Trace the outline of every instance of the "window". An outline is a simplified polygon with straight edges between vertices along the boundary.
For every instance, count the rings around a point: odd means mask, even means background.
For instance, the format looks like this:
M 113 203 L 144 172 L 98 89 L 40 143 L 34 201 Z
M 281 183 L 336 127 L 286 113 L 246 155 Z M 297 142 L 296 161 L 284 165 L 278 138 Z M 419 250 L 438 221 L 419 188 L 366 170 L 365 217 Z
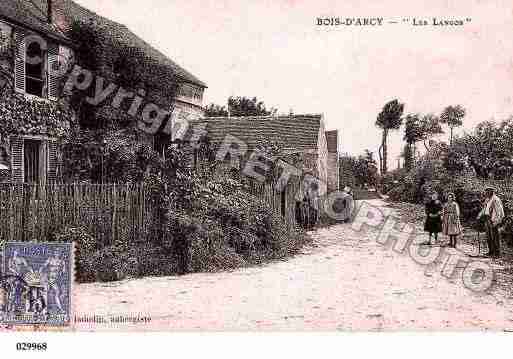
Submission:
M 44 97 L 45 79 L 45 75 L 44 60 L 46 57 L 44 52 L 41 48 L 39 43 L 33 42 L 29 44 L 26 50 L 26 58 L 32 58 L 30 59 L 38 58 L 42 60 L 34 63 L 25 62 L 25 75 L 26 93 L 40 97 Z
M 287 192 L 287 188 L 284 188 L 281 193 L 281 213 L 282 217 L 286 218 L 287 200 L 286 194 Z
M 41 141 L 25 139 L 24 142 L 24 172 L 25 176 L 24 183 L 39 183 L 41 179 L 41 171 L 45 169 L 41 167 L 42 159 L 40 155 L 41 149 Z
M 160 132 L 155 135 L 154 136 L 153 146 L 155 151 L 163 158 L 165 158 L 165 154 L 166 148 L 170 145 L 171 141 L 171 136 Z
M 57 102 L 59 95 L 59 87 L 60 75 L 55 71 L 50 71 L 47 69 L 57 69 L 61 59 L 70 58 L 70 49 L 53 42 L 48 42 L 46 50 L 36 41 L 26 41 L 27 32 L 22 30 L 14 32 L 13 41 L 15 49 L 15 76 L 14 80 L 15 88 L 17 92 L 51 100 Z M 28 59 L 39 59 L 42 61 L 28 61 Z

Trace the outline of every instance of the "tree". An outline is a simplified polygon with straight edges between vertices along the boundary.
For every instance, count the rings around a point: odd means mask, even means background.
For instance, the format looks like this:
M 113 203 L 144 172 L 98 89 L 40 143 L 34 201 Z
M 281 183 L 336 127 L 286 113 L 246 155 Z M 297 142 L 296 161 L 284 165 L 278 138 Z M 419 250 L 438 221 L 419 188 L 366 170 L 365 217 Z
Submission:
M 230 114 L 229 113 L 225 106 L 222 106 L 215 104 L 212 103 L 205 108 L 205 115 L 208 117 L 226 117 Z
M 272 108 L 268 110 L 263 101 L 259 101 L 256 97 L 251 98 L 243 96 L 234 97 L 232 96 L 228 98 L 228 107 L 215 104 L 212 103 L 205 108 L 205 115 L 208 117 L 226 117 L 231 116 L 235 117 L 252 116 L 267 116 L 274 115 L 277 111 L 276 109 Z
M 506 178 L 513 175 L 513 117 L 499 123 L 488 121 L 480 122 L 471 133 L 467 133 L 463 136 L 455 139 L 451 147 L 452 157 L 448 163 L 449 165 L 453 165 L 456 161 L 465 163 L 466 167 L 471 167 L 479 178 Z
M 426 142 L 433 137 L 444 133 L 441 125 L 440 118 L 433 114 L 426 114 L 421 118 L 420 123 L 420 127 L 422 135 L 422 139 L 425 149 L 429 151 L 429 147 Z
M 376 162 L 374 159 L 374 154 L 367 149 L 360 155 L 358 157 L 346 155 L 340 157 L 341 183 L 342 186 L 363 186 L 366 184 L 373 186 L 377 186 L 377 176 L 378 170 Z
M 466 111 L 460 104 L 455 106 L 449 106 L 444 109 L 440 117 L 440 122 L 449 126 L 450 130 L 450 146 L 453 142 L 453 129 L 456 127 L 460 127 L 463 123 L 463 119 L 466 115 Z
M 405 119 L 405 133 L 404 138 L 409 148 L 409 152 L 411 155 L 412 164 L 414 163 L 415 159 L 416 142 L 421 141 L 424 137 L 424 133 L 419 114 L 408 114 Z
M 380 169 L 382 174 L 385 174 L 387 171 L 387 141 L 388 135 L 390 130 L 398 130 L 402 124 L 402 117 L 404 109 L 404 104 L 401 103 L 396 99 L 387 103 L 379 114 L 375 123 L 378 128 L 382 129 L 382 141 L 379 149 L 380 161 Z
M 228 105 L 229 111 L 231 116 L 237 117 L 246 116 L 268 116 L 276 113 L 276 109 L 271 108 L 270 110 L 267 109 L 263 101 L 259 101 L 256 97 L 250 98 L 237 96 L 239 97 L 230 97 L 228 100 Z
M 404 139 L 409 147 L 408 154 L 412 158 L 405 158 L 406 162 L 411 160 L 410 166 L 414 164 L 416 155 L 416 143 L 422 141 L 427 152 L 429 148 L 426 141 L 437 135 L 443 133 L 442 127 L 439 118 L 432 114 L 427 114 L 422 116 L 419 114 L 408 114 L 405 118 L 405 130 Z

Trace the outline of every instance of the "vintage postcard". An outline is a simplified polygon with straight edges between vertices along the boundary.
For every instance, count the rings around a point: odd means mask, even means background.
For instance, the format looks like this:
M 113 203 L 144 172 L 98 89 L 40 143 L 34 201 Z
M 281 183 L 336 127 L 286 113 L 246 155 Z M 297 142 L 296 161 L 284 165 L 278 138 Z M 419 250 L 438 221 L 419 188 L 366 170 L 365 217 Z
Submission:
M 433 1 L 232 0 L 0 0 L 0 243 L 2 250 L 0 310 L 0 332 L 34 331 L 125 332 L 513 332 L 513 51 L 513 2 L 504 0 Z

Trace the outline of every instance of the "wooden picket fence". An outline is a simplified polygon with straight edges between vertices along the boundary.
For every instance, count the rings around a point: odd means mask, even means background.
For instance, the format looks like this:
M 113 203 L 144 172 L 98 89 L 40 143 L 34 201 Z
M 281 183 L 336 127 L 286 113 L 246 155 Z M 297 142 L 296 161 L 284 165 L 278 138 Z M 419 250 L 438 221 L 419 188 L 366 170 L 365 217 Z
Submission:
M 0 243 L 6 241 L 30 241 L 43 242 L 49 240 L 56 233 L 68 227 L 83 227 L 90 234 L 96 238 L 99 244 L 104 246 L 112 244 L 119 240 L 130 241 L 143 240 L 151 231 L 151 226 L 153 215 L 152 200 L 148 195 L 143 184 L 124 185 L 66 184 L 33 185 L 28 184 L 0 184 Z
M 153 199 L 143 184 L 128 184 L 124 185 L 106 184 L 53 184 L 41 185 L 0 183 L 0 243 L 8 241 L 21 241 L 44 242 L 51 240 L 56 234 L 67 228 L 83 228 L 96 239 L 98 247 L 108 246 L 120 241 L 127 243 L 150 240 L 159 233 L 154 226 L 154 220 L 158 214 Z M 297 222 L 298 210 L 296 197 L 301 184 L 291 181 L 283 194 L 274 184 L 251 183 L 249 192 L 262 200 L 277 214 L 281 215 L 286 225 L 290 228 L 302 224 Z M 308 216 L 308 209 L 302 216 Z
M 301 183 L 298 181 L 294 181 L 290 180 L 287 185 L 284 191 L 280 191 L 274 183 L 261 183 L 253 181 L 249 182 L 249 193 L 260 199 L 270 207 L 276 214 L 281 215 L 288 228 L 304 225 L 307 223 L 316 223 L 319 218 L 312 218 L 312 212 L 309 206 L 305 206 L 304 203 L 298 202 L 298 195 L 301 191 Z

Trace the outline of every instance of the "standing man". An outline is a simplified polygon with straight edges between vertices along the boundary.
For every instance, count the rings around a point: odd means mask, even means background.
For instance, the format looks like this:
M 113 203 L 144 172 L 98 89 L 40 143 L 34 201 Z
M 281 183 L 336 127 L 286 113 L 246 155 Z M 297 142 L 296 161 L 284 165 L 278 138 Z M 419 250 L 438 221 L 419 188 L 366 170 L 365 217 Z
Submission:
M 499 197 L 496 196 L 494 187 L 487 187 L 485 190 L 485 201 L 484 206 L 478 216 L 478 220 L 482 218 L 484 221 L 487 235 L 487 239 L 489 251 L 488 255 L 494 257 L 499 257 L 501 253 L 500 248 L 500 237 L 498 228 L 504 218 L 504 211 L 502 203 Z

